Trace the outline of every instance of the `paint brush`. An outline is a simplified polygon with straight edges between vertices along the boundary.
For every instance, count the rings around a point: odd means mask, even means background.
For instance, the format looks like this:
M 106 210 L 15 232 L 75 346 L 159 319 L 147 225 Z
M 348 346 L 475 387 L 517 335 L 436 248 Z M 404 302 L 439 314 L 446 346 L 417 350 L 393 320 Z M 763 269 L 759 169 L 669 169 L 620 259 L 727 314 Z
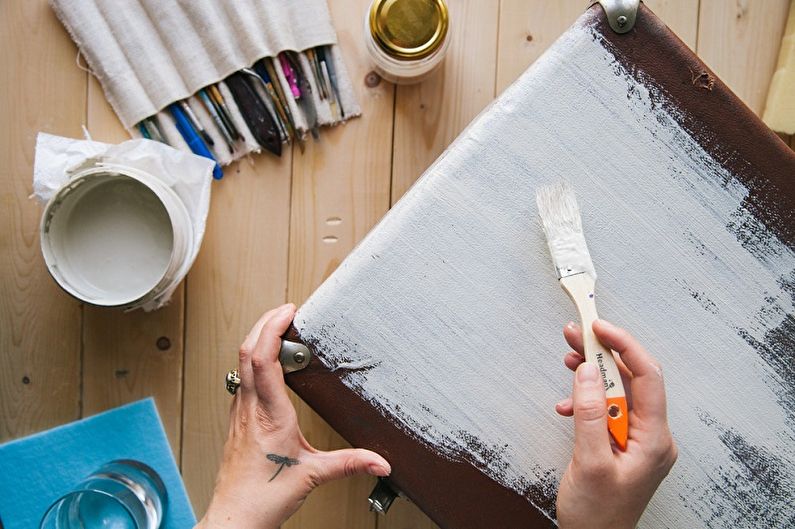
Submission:
M 282 150 L 282 145 L 278 127 L 256 90 L 250 83 L 247 74 L 236 72 L 227 77 L 225 81 L 247 125 L 255 140 L 259 145 L 280 157 Z
M 329 77 L 329 82 L 336 101 L 339 107 L 342 118 L 345 118 L 345 111 L 343 107 L 338 87 L 338 83 L 335 68 L 331 57 L 327 56 L 326 47 L 321 46 L 317 48 L 320 62 L 322 67 L 323 67 L 328 71 Z M 328 46 L 330 56 L 330 45 L 329 48 Z
M 154 140 L 168 145 L 169 144 L 166 140 L 162 130 L 157 116 L 152 116 L 141 121 L 149 134 L 149 137 Z
M 295 119 L 290 108 L 287 96 L 282 86 L 276 70 L 277 66 L 277 59 L 271 59 L 265 58 L 260 61 L 263 65 L 268 75 L 272 82 L 272 85 L 277 95 L 286 114 L 290 127 L 293 131 L 293 138 L 299 147 L 302 154 L 305 150 L 305 143 L 301 133 L 296 124 Z
M 612 352 L 598 341 L 592 329 L 593 322 L 598 318 L 595 301 L 595 287 L 596 273 L 587 246 L 583 231 L 580 212 L 573 189 L 565 183 L 543 187 L 537 190 L 536 201 L 552 258 L 561 286 L 576 305 L 582 327 L 585 360 L 596 364 L 601 374 L 607 398 L 608 429 L 616 443 L 623 451 L 626 447 L 628 434 L 628 413 L 626 395 L 616 362 Z
M 295 53 L 289 51 L 284 53 L 279 57 L 284 57 L 293 74 L 293 78 L 299 87 L 299 97 L 295 100 L 300 106 L 303 111 L 309 127 L 312 136 L 316 141 L 319 137 L 319 132 L 317 118 L 317 112 L 312 97 L 312 89 L 308 79 L 308 72 L 305 72 Z
M 224 98 L 217 85 L 211 85 L 207 87 L 212 102 L 216 104 L 216 109 L 224 122 L 231 136 L 235 140 L 243 140 L 243 138 L 236 127 L 231 117 L 231 113 L 227 106 Z
M 143 138 L 147 139 L 151 139 L 151 136 L 144 122 L 142 121 L 138 123 L 139 132 L 140 132 Z
M 192 126 L 200 135 L 208 146 L 214 146 L 214 140 L 212 139 L 204 128 L 201 122 L 195 114 L 187 101 L 183 100 L 178 102 L 179 104 Z
M 288 139 L 292 138 L 294 134 L 291 122 L 289 121 L 281 100 L 275 90 L 272 80 L 269 75 L 266 68 L 261 60 L 254 65 L 254 70 L 264 82 L 267 91 L 279 116 L 282 125 L 286 131 Z
M 240 72 L 248 75 L 252 85 L 260 99 L 268 110 L 275 124 L 279 134 L 280 140 L 285 144 L 288 140 L 287 131 L 281 120 L 280 115 L 276 110 L 274 102 L 271 98 L 270 94 L 267 89 L 267 85 L 257 72 L 250 68 L 242 68 Z

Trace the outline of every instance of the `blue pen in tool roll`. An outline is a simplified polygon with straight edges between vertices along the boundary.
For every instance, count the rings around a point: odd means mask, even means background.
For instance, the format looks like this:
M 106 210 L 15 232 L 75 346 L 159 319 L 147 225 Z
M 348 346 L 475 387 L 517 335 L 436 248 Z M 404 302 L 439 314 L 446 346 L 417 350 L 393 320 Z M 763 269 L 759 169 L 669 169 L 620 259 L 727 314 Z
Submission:
M 213 175 L 215 179 L 221 179 L 223 175 L 222 169 L 198 133 L 194 130 L 182 109 L 176 104 L 171 104 L 169 109 L 175 121 L 176 126 L 181 135 L 186 142 L 193 153 L 210 159 L 216 162 L 213 171 Z

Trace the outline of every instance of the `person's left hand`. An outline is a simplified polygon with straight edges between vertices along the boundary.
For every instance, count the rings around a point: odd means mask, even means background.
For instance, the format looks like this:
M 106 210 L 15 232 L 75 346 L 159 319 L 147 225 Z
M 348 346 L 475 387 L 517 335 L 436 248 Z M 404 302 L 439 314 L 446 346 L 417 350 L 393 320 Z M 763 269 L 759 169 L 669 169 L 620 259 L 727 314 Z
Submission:
M 294 305 L 288 304 L 265 313 L 249 333 L 240 349 L 238 370 L 241 382 L 231 407 L 229 431 L 212 501 L 205 516 L 197 527 L 234 527 L 238 529 L 276 529 L 297 510 L 312 490 L 323 483 L 358 474 L 387 477 L 392 470 L 387 461 L 376 453 L 362 449 L 347 449 L 328 452 L 319 451 L 310 446 L 300 431 L 295 410 L 287 394 L 278 357 L 282 335 L 290 325 L 296 310 Z

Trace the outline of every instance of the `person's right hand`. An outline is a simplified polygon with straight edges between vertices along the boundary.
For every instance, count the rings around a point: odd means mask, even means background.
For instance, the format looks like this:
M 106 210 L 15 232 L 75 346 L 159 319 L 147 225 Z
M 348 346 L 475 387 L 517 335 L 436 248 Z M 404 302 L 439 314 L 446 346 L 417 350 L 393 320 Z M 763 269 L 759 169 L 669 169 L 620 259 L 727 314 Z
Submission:
M 629 437 L 626 450 L 622 451 L 612 442 L 607 428 L 606 397 L 601 376 L 595 364 L 584 361 L 581 329 L 571 322 L 564 329 L 564 336 L 573 350 L 564 357 L 565 366 L 576 372 L 572 397 L 557 403 L 556 410 L 559 414 L 574 417 L 575 443 L 573 457 L 560 483 L 557 501 L 557 517 L 560 529 L 622 529 L 635 527 L 652 496 L 677 459 L 677 450 L 667 423 L 665 390 L 660 365 L 628 332 L 603 320 L 596 320 L 592 326 L 596 336 L 602 344 L 618 353 L 629 373 L 627 397 L 630 401 L 629 422 Z

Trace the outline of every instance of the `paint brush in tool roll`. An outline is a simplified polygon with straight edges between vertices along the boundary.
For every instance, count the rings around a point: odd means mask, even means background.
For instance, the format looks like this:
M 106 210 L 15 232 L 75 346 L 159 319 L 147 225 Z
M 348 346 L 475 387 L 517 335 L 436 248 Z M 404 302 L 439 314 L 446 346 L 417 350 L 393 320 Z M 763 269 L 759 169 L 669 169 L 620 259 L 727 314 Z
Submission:
M 271 79 L 261 59 L 253 67 L 254 70 L 264 83 L 267 92 L 280 119 L 282 126 L 286 131 L 289 141 L 294 135 L 294 131 L 284 108 L 281 100 L 276 92 Z
M 232 120 L 231 113 L 219 88 L 215 85 L 208 85 L 207 90 L 213 103 L 225 126 L 234 140 L 243 140 L 243 138 Z
M 269 151 L 280 157 L 282 150 L 282 145 L 279 130 L 273 118 L 253 86 L 251 85 L 247 74 L 237 72 L 230 75 L 225 81 L 242 115 L 256 142 Z
M 609 431 L 616 443 L 622 450 L 626 448 L 628 433 L 628 413 L 626 395 L 617 365 L 612 352 L 598 341 L 592 329 L 593 322 L 598 318 L 595 301 L 595 287 L 596 273 L 584 237 L 580 212 L 573 189 L 566 183 L 542 187 L 537 190 L 536 201 L 552 258 L 561 286 L 575 303 L 581 322 L 585 360 L 596 364 L 601 374 L 607 397 L 607 419 Z
M 312 136 L 316 141 L 319 137 L 319 133 L 317 116 L 317 112 L 312 97 L 312 89 L 308 79 L 307 75 L 296 55 L 292 52 L 283 52 L 280 56 L 288 65 L 292 74 L 292 78 L 298 88 L 298 95 L 295 99 L 302 109 Z
M 321 46 L 317 48 L 322 71 L 329 76 L 329 84 L 330 84 L 334 97 L 334 99 L 339 107 L 342 118 L 345 118 L 345 113 L 339 91 L 338 86 L 338 82 L 333 62 L 327 54 L 326 48 L 328 48 L 328 52 L 330 55 L 330 47 Z
M 298 145 L 302 154 L 305 150 L 305 143 L 301 133 L 297 126 L 288 101 L 288 97 L 283 88 L 277 73 L 277 66 L 278 60 L 275 58 L 265 58 L 258 61 L 264 68 L 270 80 L 288 120 L 289 127 L 293 132 L 292 136 Z
M 194 113 L 187 101 L 183 100 L 178 103 L 195 130 L 200 134 L 206 144 L 211 147 L 214 146 L 214 140 L 209 135 L 198 118 Z
M 241 68 L 240 72 L 248 75 L 252 85 L 260 99 L 264 103 L 276 126 L 279 133 L 280 139 L 284 144 L 288 139 L 286 127 L 282 124 L 279 113 L 276 110 L 275 105 L 270 95 L 267 90 L 267 86 L 259 74 L 250 68 Z
M 232 136 L 213 102 L 205 89 L 201 89 L 198 93 L 203 104 L 213 120 L 228 146 L 230 154 L 234 152 L 235 149 L 234 144 L 234 140 Z

